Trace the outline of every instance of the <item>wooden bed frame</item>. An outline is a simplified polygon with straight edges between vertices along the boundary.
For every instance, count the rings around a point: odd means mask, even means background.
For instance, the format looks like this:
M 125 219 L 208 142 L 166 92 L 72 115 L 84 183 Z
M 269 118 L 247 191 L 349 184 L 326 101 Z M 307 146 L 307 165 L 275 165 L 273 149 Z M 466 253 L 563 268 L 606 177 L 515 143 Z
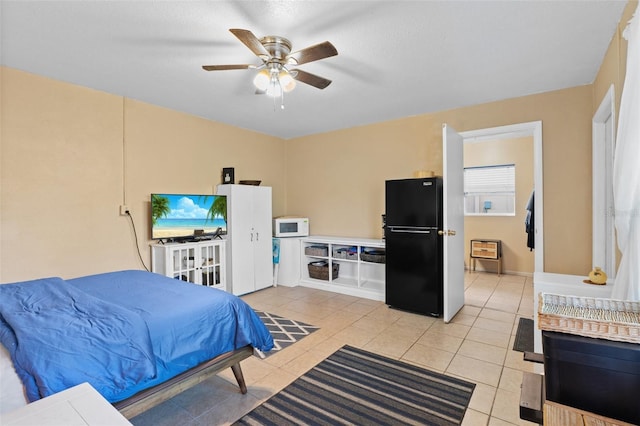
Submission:
M 226 368 L 231 368 L 238 383 L 242 394 L 247 394 L 247 389 L 240 365 L 241 361 L 253 355 L 253 348 L 249 345 L 242 348 L 222 354 L 212 359 L 190 369 L 167 381 L 142 391 L 122 401 L 113 404 L 116 409 L 120 411 L 123 416 L 130 419 L 188 389 L 215 375 Z

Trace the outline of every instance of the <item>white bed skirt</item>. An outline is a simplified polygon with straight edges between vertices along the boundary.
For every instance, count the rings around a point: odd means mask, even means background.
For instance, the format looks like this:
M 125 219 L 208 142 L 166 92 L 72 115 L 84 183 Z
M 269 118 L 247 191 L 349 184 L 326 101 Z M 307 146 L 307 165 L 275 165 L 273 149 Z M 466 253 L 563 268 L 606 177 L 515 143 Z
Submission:
M 27 402 L 22 383 L 15 370 L 9 353 L 4 346 L 0 343 L 0 415 L 16 409 L 26 405 Z

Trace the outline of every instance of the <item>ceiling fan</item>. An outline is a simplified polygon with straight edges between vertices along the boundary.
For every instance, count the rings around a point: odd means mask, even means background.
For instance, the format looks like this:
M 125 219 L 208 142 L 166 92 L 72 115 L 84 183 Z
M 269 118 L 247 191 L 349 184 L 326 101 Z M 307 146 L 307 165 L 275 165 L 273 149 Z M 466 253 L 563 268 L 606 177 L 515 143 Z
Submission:
M 233 70 L 240 69 L 259 69 L 260 71 L 253 80 L 257 89 L 256 93 L 264 93 L 276 97 L 293 90 L 297 81 L 322 89 L 326 88 L 332 81 L 299 69 L 292 69 L 288 67 L 296 66 L 337 55 L 337 50 L 330 42 L 326 41 L 291 53 L 292 44 L 288 39 L 278 36 L 266 36 L 259 39 L 251 31 L 244 29 L 230 29 L 230 31 L 257 56 L 262 60 L 262 64 L 258 65 L 245 64 L 231 65 L 205 65 L 201 68 L 207 71 Z

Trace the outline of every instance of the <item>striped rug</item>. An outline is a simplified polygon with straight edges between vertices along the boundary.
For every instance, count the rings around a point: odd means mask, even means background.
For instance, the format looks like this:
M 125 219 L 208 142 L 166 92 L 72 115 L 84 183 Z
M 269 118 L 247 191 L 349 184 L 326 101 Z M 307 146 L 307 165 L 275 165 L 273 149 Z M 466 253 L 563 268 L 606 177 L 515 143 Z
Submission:
M 344 346 L 238 421 L 236 425 L 336 425 L 343 424 L 366 425 L 460 425 L 474 389 L 475 384 L 349 346 Z

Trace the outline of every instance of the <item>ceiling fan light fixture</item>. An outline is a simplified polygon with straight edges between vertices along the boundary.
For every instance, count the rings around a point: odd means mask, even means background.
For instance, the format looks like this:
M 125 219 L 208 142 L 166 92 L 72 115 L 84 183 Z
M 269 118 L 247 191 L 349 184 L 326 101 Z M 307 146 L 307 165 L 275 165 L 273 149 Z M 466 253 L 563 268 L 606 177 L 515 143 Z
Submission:
M 280 69 L 281 67 L 276 64 L 272 64 L 269 70 L 270 80 L 266 92 L 267 96 L 274 97 L 281 97 L 283 93 L 282 87 L 280 83 L 279 77 Z
M 281 97 L 285 93 L 292 91 L 296 85 L 296 81 L 287 70 L 282 67 L 282 65 L 275 63 L 257 73 L 253 81 L 256 88 L 261 92 L 263 92 L 272 97 Z
M 270 85 L 271 80 L 271 76 L 269 70 L 264 69 L 259 71 L 254 78 L 253 82 L 256 88 L 261 91 L 267 91 Z
M 282 88 L 284 92 L 289 92 L 293 90 L 296 86 L 296 82 L 294 78 L 292 77 L 290 73 L 285 70 L 282 70 L 279 74 L 279 81 Z

